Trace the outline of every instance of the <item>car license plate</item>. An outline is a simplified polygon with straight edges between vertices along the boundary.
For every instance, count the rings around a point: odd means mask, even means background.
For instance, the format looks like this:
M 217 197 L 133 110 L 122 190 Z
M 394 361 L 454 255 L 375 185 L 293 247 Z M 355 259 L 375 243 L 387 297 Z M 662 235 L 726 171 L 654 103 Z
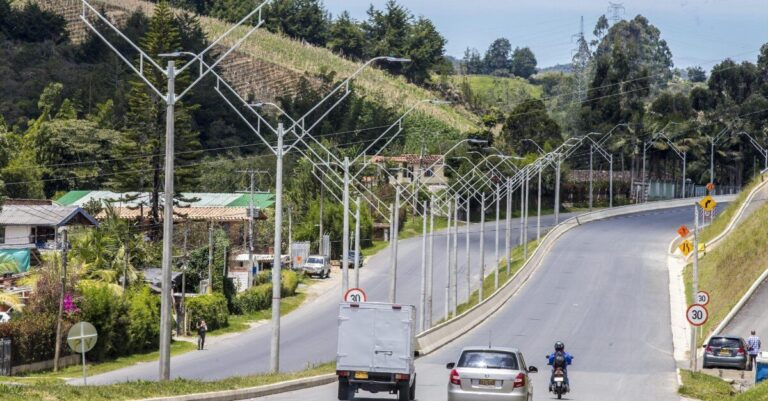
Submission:
M 496 381 L 493 379 L 479 379 L 479 385 L 486 386 L 494 386 L 496 385 Z
M 354 377 L 356 379 L 368 379 L 368 373 L 366 372 L 355 372 Z
M 561 377 L 557 377 L 553 380 L 556 382 L 563 382 L 564 380 L 565 379 Z
M 721 349 L 720 351 L 720 355 L 723 356 L 731 356 L 731 354 L 730 350 L 726 349 Z

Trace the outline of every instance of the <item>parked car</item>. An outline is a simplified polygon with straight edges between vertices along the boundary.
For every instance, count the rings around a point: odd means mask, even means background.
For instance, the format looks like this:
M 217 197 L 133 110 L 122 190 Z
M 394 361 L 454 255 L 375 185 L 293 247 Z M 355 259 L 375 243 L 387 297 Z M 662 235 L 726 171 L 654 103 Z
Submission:
M 719 368 L 735 368 L 746 371 L 749 364 L 749 359 L 746 351 L 747 347 L 746 341 L 742 338 L 738 336 L 723 335 L 725 336 L 713 336 L 705 346 L 705 350 L 703 360 L 703 366 L 705 369 L 718 367 Z
M 326 278 L 330 276 L 330 272 L 331 268 L 329 260 L 324 256 L 317 255 L 313 255 L 308 257 L 304 265 L 303 269 L 305 273 L 310 276 L 317 276 L 321 278 Z
M 359 258 L 357 266 L 355 266 L 355 257 L 356 251 L 352 250 L 349 250 L 347 258 L 347 262 L 348 268 L 353 268 L 362 267 L 363 265 L 364 256 L 361 254 Z
M 529 373 L 535 373 L 539 370 L 534 366 L 527 366 L 522 353 L 517 348 L 493 347 L 467 347 L 462 350 L 456 362 L 449 363 L 445 366 L 450 370 L 448 388 L 448 401 L 469 401 L 482 400 L 515 401 L 533 401 L 533 387 L 529 377 Z

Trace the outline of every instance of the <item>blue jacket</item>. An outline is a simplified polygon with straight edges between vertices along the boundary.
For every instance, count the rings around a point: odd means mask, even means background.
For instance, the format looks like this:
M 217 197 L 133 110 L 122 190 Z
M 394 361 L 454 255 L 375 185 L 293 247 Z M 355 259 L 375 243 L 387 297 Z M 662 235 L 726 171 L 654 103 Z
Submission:
M 566 365 L 570 365 L 572 364 L 573 356 L 566 352 L 563 352 L 566 361 Z M 554 352 L 548 356 L 548 365 L 553 365 L 556 353 L 557 352 Z

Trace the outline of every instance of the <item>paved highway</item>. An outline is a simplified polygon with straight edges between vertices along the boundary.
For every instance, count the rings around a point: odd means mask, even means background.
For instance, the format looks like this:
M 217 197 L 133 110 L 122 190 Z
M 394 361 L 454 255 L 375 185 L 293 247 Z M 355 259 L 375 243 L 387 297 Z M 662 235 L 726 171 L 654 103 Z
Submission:
M 338 304 L 341 298 L 340 273 L 334 268 L 334 282 L 323 286 L 327 292 L 282 319 L 281 340 L 281 371 L 301 370 L 309 365 L 335 360 L 336 347 L 336 319 Z M 266 372 L 269 368 L 269 342 L 271 331 L 270 325 L 261 325 L 241 334 L 218 341 L 209 341 L 206 351 L 190 352 L 171 359 L 171 376 L 209 380 Z M 421 258 L 421 237 L 401 241 L 399 245 L 398 288 L 398 302 L 417 305 L 419 301 Z M 361 285 L 367 292 L 369 301 L 387 301 L 389 290 L 389 250 L 387 249 L 370 258 L 361 271 Z M 447 236 L 442 232 L 435 237 L 434 310 L 435 322 L 441 319 L 444 313 L 445 286 L 447 281 L 445 253 Z M 157 362 L 149 362 L 88 378 L 89 384 L 104 384 L 138 379 L 156 380 L 158 373 Z M 479 278 L 479 224 L 473 224 L 470 228 L 470 241 L 471 263 L 474 283 Z M 460 300 L 466 299 L 466 294 L 464 229 L 460 226 L 459 241 L 459 292 Z M 486 222 L 486 262 L 490 267 L 494 254 L 493 247 L 495 224 Z M 512 227 L 512 245 L 517 244 L 520 224 L 517 218 Z M 554 216 L 542 216 L 542 226 L 549 227 L 554 222 Z M 535 216 L 529 219 L 530 225 L 529 238 L 535 238 Z M 500 253 L 503 254 L 503 233 L 500 233 Z M 564 220 L 569 215 L 561 215 Z
M 462 346 L 492 344 L 519 347 L 525 354 L 527 364 L 540 367 L 540 373 L 534 374 L 535 400 L 553 399 L 546 389 L 549 377 L 544 358 L 556 340 L 564 340 L 567 350 L 576 356 L 570 372 L 573 390 L 567 399 L 597 401 L 631 400 L 678 401 L 675 362 L 673 358 L 669 310 L 668 276 L 665 265 L 666 250 L 671 232 L 681 224 L 691 224 L 690 208 L 684 208 L 622 217 L 587 224 L 570 231 L 560 239 L 542 265 L 522 290 L 505 306 L 484 323 L 460 339 L 430 355 L 417 361 L 417 399 L 425 401 L 445 400 L 448 374 L 444 364 L 454 360 Z M 264 401 L 331 401 L 336 399 L 336 384 L 258 399 Z M 361 393 L 359 400 L 396 398 L 391 395 Z

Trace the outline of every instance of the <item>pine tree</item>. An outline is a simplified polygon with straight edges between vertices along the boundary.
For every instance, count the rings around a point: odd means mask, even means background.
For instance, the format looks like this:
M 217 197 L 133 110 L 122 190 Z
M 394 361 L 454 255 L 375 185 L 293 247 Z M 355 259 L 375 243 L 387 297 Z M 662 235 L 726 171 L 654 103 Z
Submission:
M 113 189 L 121 191 L 147 191 L 151 193 L 150 200 L 151 222 L 157 227 L 160 221 L 160 194 L 163 190 L 164 176 L 163 172 L 164 162 L 166 105 L 164 99 L 160 98 L 140 79 L 136 78 L 131 83 L 131 88 L 128 95 L 128 110 L 126 132 L 115 150 L 116 156 L 121 164 L 119 172 L 110 184 Z M 186 191 L 195 188 L 199 178 L 196 167 L 189 165 L 200 157 L 199 133 L 193 130 L 191 112 L 196 108 L 178 101 L 175 106 L 175 171 L 174 187 L 177 192 Z M 178 50 L 181 45 L 181 37 L 178 25 L 178 21 L 166 3 L 159 3 L 151 20 L 149 30 L 141 41 L 141 46 L 146 53 L 151 56 Z M 155 69 L 145 73 L 145 77 L 162 92 L 166 91 L 167 84 L 165 75 Z M 189 84 L 189 76 L 185 73 L 176 77 L 176 92 L 178 93 Z M 157 59 L 158 63 L 164 64 L 161 59 Z

